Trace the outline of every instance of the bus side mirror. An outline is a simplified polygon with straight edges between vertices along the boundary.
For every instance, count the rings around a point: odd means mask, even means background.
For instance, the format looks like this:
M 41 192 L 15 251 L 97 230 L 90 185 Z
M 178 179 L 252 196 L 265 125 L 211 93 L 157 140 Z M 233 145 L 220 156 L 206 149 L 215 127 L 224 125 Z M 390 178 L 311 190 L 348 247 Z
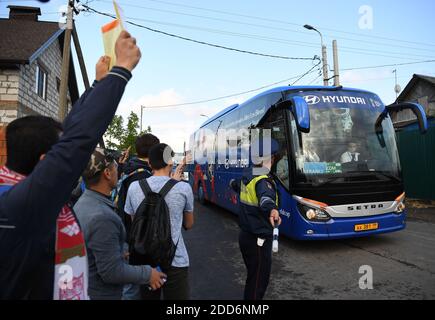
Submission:
M 309 108 L 307 103 L 305 99 L 299 96 L 295 96 L 290 99 L 292 106 L 292 110 L 296 119 L 298 129 L 302 132 L 307 133 L 309 133 L 310 129 L 310 119 Z
M 386 106 L 386 109 L 389 113 L 394 112 L 398 112 L 402 111 L 406 109 L 411 109 L 416 116 L 418 121 L 419 127 L 421 134 L 425 134 L 428 130 L 428 126 L 426 114 L 423 107 L 420 104 L 412 102 L 404 102 L 402 103 L 396 104 L 392 104 L 388 106 Z

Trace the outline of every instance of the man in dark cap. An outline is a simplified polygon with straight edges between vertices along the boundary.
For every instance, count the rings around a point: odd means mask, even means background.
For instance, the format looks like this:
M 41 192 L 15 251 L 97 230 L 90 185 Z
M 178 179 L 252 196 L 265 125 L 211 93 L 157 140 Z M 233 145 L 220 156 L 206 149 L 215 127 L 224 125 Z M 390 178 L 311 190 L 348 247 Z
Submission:
M 91 299 L 106 299 L 121 300 L 123 286 L 127 284 L 147 284 L 154 289 L 160 288 L 163 283 L 164 274 L 146 265 L 132 266 L 126 260 L 126 232 L 120 217 L 114 212 L 115 207 L 111 199 L 111 192 L 116 186 L 118 179 L 117 164 L 114 157 L 101 148 L 96 148 L 83 174 L 87 188 L 74 207 L 76 214 L 84 233 L 88 257 L 89 271 L 89 295 Z
M 251 143 L 251 156 L 254 163 L 253 167 L 248 168 L 245 170 L 241 181 L 232 181 L 231 186 L 236 192 L 240 192 L 240 202 L 239 223 L 241 230 L 239 236 L 239 244 L 243 259 L 247 269 L 247 276 L 244 293 L 244 300 L 262 300 L 268 285 L 271 271 L 273 227 L 281 224 L 281 220 L 278 209 L 278 196 L 276 184 L 270 172 L 273 165 L 277 160 L 277 156 L 279 152 L 279 144 L 272 138 L 270 142 L 270 154 L 266 149 L 267 144 L 262 139 Z

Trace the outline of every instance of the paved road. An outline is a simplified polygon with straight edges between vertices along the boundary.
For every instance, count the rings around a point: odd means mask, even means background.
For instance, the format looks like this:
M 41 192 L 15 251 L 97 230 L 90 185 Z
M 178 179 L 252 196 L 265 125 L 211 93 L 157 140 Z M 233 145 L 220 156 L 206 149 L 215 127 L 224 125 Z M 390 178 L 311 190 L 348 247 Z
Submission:
M 279 253 L 273 255 L 272 278 L 265 299 L 435 299 L 435 224 L 416 220 L 410 220 L 405 230 L 394 233 L 349 240 L 314 242 L 303 242 L 280 238 Z M 191 267 L 191 299 L 240 299 L 243 295 L 243 288 L 245 276 L 245 269 L 238 246 L 238 229 L 236 217 L 230 213 L 213 205 L 203 206 L 196 202 L 195 215 L 195 227 L 184 234 L 190 257 Z M 363 290 L 359 289 L 359 268 L 363 265 L 370 265 L 373 270 L 373 290 Z

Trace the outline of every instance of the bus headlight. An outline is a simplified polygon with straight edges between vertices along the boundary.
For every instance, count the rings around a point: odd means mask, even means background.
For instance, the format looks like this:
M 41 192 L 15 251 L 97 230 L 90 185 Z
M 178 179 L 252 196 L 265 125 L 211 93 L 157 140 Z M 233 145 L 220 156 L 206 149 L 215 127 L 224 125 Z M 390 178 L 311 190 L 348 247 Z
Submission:
M 330 220 L 331 218 L 325 211 L 317 208 L 312 208 L 302 204 L 298 203 L 298 208 L 300 212 L 307 220 L 315 222 L 324 222 Z
M 306 213 L 306 217 L 310 220 L 312 220 L 316 217 L 316 213 L 314 209 L 309 209 Z

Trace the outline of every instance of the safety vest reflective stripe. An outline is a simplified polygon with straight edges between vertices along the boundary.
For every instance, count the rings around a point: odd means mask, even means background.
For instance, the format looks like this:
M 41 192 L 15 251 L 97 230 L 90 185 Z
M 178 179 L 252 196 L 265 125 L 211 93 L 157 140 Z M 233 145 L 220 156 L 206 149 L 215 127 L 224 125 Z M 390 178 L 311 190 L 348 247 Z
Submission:
M 259 205 L 259 200 L 256 193 L 256 185 L 260 180 L 270 178 L 266 175 L 262 175 L 253 179 L 246 185 L 242 182 L 241 181 L 240 201 L 244 204 L 250 206 L 258 207 Z M 276 203 L 278 206 L 278 193 L 276 193 Z

